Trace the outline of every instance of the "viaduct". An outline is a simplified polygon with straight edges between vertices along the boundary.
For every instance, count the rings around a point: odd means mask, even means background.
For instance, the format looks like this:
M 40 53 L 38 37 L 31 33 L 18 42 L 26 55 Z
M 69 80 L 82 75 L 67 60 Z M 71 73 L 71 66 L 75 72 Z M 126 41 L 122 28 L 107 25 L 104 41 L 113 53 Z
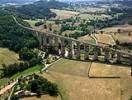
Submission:
M 98 45 L 97 45 L 90 43 L 71 38 L 67 37 L 66 37 L 52 33 L 46 33 L 40 32 L 32 28 L 28 27 L 25 26 L 19 23 L 13 15 L 13 18 L 17 24 L 21 27 L 35 32 L 35 34 L 33 34 L 39 41 L 41 47 L 49 47 L 49 46 L 54 48 L 62 57 L 65 57 L 71 59 L 77 59 L 79 60 L 83 58 L 83 60 L 104 61 L 104 62 L 115 63 L 119 64 L 132 65 L 132 53 L 130 53 L 123 51 L 114 49 L 109 47 Z

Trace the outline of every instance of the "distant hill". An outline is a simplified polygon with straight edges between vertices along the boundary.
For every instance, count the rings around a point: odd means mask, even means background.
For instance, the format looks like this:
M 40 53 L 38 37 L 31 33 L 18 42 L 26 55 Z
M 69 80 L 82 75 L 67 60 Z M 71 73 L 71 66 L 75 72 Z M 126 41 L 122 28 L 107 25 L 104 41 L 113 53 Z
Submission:
M 0 0 L 1 5 L 2 4 L 9 3 L 23 3 L 32 2 L 39 1 L 37 0 Z
M 116 3 L 129 6 L 130 8 L 132 4 L 132 0 L 116 0 L 118 1 L 114 1 L 112 2 Z
M 8 10 L 10 12 L 16 13 L 21 16 L 25 18 L 43 18 L 47 17 L 46 18 L 54 17 L 57 15 L 49 10 L 52 8 L 55 9 L 60 9 L 64 7 L 67 7 L 68 5 L 68 4 L 61 2 L 53 0 L 49 1 L 45 0 L 40 0 L 42 1 L 38 1 L 32 4 L 24 5 L 17 7 L 11 6 L 4 9 Z

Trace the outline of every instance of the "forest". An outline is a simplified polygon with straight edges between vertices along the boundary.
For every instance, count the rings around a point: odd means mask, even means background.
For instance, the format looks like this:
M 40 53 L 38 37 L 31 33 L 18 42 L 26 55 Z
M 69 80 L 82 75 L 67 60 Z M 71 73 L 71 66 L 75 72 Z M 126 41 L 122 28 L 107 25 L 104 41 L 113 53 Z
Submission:
M 0 15 L 0 41 L 1 39 L 0 43 L 0 47 L 6 47 L 12 50 L 17 52 L 21 50 L 21 49 L 25 47 L 29 48 L 33 48 L 38 47 L 38 43 L 39 44 L 36 38 L 32 36 L 32 32 L 24 29 L 18 26 L 15 22 L 11 15 L 3 12 L 1 12 Z M 20 23 L 24 23 L 26 22 L 22 22 Z M 21 21 L 23 20 L 18 20 Z

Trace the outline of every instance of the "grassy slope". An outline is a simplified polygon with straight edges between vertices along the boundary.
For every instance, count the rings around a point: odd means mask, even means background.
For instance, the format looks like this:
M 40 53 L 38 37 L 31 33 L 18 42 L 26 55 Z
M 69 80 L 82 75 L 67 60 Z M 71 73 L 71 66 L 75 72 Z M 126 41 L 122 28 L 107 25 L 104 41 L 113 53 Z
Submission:
M 19 61 L 18 58 L 19 60 L 18 54 L 15 53 L 15 52 L 8 50 L 10 49 L 4 48 L 0 48 L 0 63 L 0 67 L 3 67 L 1 65 L 4 64 L 8 64 L 6 65 L 11 64 L 12 64 Z
M 32 27 L 34 27 L 36 22 L 39 22 L 35 20 L 24 20 L 24 21 L 29 23 L 31 26 Z
M 36 72 L 40 71 L 43 66 L 41 65 L 37 65 L 33 67 L 26 70 L 22 72 L 20 72 L 10 77 L 8 77 L 0 79 L 0 85 L 3 85 L 10 81 L 12 79 L 16 79 L 18 77 L 22 76 L 23 74 L 23 76 L 32 74 Z

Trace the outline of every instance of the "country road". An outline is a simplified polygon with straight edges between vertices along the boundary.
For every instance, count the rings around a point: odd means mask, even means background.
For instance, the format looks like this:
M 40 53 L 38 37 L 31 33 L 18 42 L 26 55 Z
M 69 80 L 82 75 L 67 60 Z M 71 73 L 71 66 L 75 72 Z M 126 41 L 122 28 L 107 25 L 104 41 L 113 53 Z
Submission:
M 0 97 L 2 95 L 13 87 L 17 82 L 17 81 L 14 82 L 6 86 L 0 90 Z

